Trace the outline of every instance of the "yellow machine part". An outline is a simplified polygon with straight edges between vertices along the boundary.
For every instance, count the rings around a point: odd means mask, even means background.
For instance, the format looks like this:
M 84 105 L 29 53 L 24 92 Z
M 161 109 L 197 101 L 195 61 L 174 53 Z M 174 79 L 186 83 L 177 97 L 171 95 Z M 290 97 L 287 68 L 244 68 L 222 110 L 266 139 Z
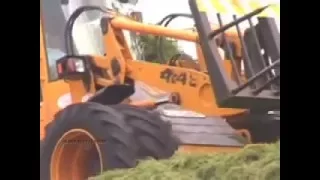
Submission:
M 249 12 L 251 12 L 257 9 L 267 5 L 270 5 L 270 7 L 257 16 L 269 17 L 271 17 L 275 18 L 279 29 L 280 31 L 280 1 L 278 0 L 197 0 L 198 5 L 200 9 L 204 12 L 206 12 L 209 17 L 212 13 L 213 17 L 216 13 L 220 13 L 225 23 L 228 22 L 232 21 L 232 15 L 236 15 L 239 17 Z M 246 25 L 243 25 L 240 27 L 245 28 Z
M 218 13 L 218 12 L 225 15 L 232 15 L 234 14 L 240 16 L 259 8 L 267 5 L 271 5 L 268 10 L 265 11 L 258 15 L 260 16 L 273 17 L 277 19 L 280 19 L 280 1 L 270 0 L 262 0 L 264 1 L 258 0 L 197 0 L 198 5 L 200 9 L 201 10 L 208 13 Z

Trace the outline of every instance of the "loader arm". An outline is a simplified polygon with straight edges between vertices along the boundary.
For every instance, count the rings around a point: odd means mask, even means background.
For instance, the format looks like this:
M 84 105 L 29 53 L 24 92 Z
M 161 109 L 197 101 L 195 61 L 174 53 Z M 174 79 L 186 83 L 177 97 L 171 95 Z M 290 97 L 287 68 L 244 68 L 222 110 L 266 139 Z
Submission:
M 106 56 L 102 57 L 95 56 L 91 56 L 96 66 L 106 72 L 109 77 L 105 79 L 103 75 L 96 76 L 96 82 L 104 86 L 108 86 L 117 83 L 124 83 L 125 78 L 129 78 L 142 81 L 166 91 L 179 94 L 180 102 L 183 107 L 201 112 L 208 115 L 229 116 L 245 112 L 245 109 L 253 109 L 261 100 L 273 108 L 277 106 L 277 96 L 270 95 L 264 91 L 252 97 L 249 91 L 245 91 L 236 96 L 231 92 L 239 85 L 235 80 L 231 78 L 231 74 L 235 71 L 234 65 L 234 61 L 223 61 L 217 50 L 219 45 L 214 37 L 209 47 L 207 44 L 208 40 L 201 34 L 208 33 L 203 31 L 203 24 L 207 25 L 208 31 L 213 29 L 208 26 L 209 22 L 202 22 L 205 17 L 199 19 L 199 11 L 193 9 L 198 7 L 190 1 L 196 22 L 197 28 L 199 28 L 200 36 L 195 32 L 172 29 L 155 25 L 150 25 L 137 22 L 125 17 L 117 16 L 112 18 L 104 16 L 101 20 L 101 27 L 104 36 L 103 39 L 105 43 L 109 45 L 105 50 Z M 208 73 L 200 72 L 189 69 L 156 64 L 140 61 L 134 61 L 130 52 L 129 47 L 125 40 L 122 30 L 127 30 L 137 32 L 144 34 L 150 34 L 194 42 L 200 46 L 204 57 L 199 59 L 201 64 L 207 69 Z M 224 41 L 228 41 L 235 42 L 237 49 L 241 49 L 243 44 L 243 35 L 234 24 L 227 27 L 222 27 L 218 29 L 223 35 Z M 243 57 L 243 55 L 236 52 L 231 52 L 237 57 Z M 199 44 L 199 39 L 203 42 Z M 261 65 L 260 61 L 257 65 Z M 252 77 L 252 73 L 248 79 Z
M 108 49 L 104 49 L 107 53 L 105 57 L 99 56 L 91 56 L 95 66 L 104 70 L 114 77 L 105 78 L 102 76 L 96 76 L 96 82 L 102 86 L 109 86 L 115 83 L 115 80 L 120 80 L 123 84 L 125 77 L 137 81 L 141 81 L 165 91 L 178 94 L 180 99 L 180 105 L 185 108 L 200 112 L 207 115 L 222 116 L 228 116 L 244 112 L 246 110 L 240 109 L 220 108 L 216 105 L 214 93 L 208 74 L 190 69 L 165 65 L 156 64 L 144 61 L 139 61 L 133 60 L 126 42 L 125 42 L 122 30 L 126 30 L 155 35 L 169 37 L 194 42 L 198 44 L 198 37 L 197 33 L 189 31 L 172 29 L 160 26 L 144 24 L 129 19 L 125 17 L 116 17 L 111 20 L 109 19 L 102 19 L 103 25 L 107 26 L 107 28 L 102 27 L 102 29 L 107 29 L 107 31 L 104 35 L 104 40 L 106 44 L 109 44 Z M 225 67 L 231 76 L 230 62 L 225 61 Z M 233 37 L 235 32 L 229 31 L 229 37 Z M 120 68 L 120 70 L 114 71 Z M 118 64 L 116 68 L 114 67 Z

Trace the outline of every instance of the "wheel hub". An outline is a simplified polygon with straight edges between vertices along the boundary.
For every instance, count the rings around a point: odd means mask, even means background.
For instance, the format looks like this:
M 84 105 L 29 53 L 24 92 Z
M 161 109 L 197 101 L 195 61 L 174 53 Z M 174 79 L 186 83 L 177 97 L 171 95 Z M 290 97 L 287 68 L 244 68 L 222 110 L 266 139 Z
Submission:
M 51 180 L 82 180 L 86 179 L 91 176 L 96 175 L 103 170 L 102 160 L 101 162 L 102 157 L 100 149 L 98 144 L 94 137 L 88 132 L 82 129 L 74 129 L 65 133 L 58 141 L 55 147 L 51 158 L 50 173 Z

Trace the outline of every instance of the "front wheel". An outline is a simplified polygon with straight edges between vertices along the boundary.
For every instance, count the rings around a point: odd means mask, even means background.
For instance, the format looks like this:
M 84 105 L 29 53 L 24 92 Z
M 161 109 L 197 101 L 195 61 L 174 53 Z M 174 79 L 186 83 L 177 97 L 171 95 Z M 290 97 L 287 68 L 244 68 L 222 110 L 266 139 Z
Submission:
M 121 104 L 112 106 L 124 115 L 127 122 L 133 130 L 133 134 L 136 142 L 139 146 L 138 155 L 141 160 L 147 157 L 151 157 L 157 159 L 166 159 L 171 157 L 175 152 L 178 148 L 180 142 L 178 138 L 173 135 L 171 123 L 163 121 L 159 114 L 159 113 L 137 107 L 129 105 Z
M 131 135 L 132 131 L 125 121 L 125 117 L 115 109 L 91 102 L 70 105 L 55 115 L 55 120 L 47 126 L 46 136 L 42 143 L 40 153 L 40 180 L 83 180 L 95 175 L 99 174 L 103 171 L 118 168 L 130 168 L 136 165 L 136 160 L 137 148 Z

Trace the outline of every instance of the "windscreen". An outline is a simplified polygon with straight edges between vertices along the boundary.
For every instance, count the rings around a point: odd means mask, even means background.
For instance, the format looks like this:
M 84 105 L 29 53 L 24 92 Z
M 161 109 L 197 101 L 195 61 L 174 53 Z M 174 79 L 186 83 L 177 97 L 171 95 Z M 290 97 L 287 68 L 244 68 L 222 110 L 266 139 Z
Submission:
M 46 50 L 49 69 L 49 79 L 52 80 L 57 79 L 57 74 L 55 66 L 55 61 L 61 57 L 65 55 L 64 34 L 64 28 L 66 24 L 66 20 L 62 9 L 59 1 L 57 0 L 43 0 L 41 3 L 42 23 L 44 31 Z

